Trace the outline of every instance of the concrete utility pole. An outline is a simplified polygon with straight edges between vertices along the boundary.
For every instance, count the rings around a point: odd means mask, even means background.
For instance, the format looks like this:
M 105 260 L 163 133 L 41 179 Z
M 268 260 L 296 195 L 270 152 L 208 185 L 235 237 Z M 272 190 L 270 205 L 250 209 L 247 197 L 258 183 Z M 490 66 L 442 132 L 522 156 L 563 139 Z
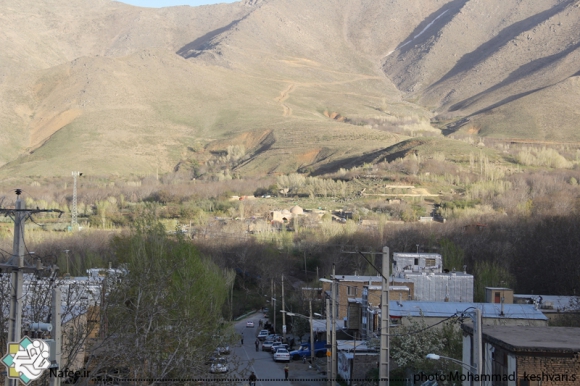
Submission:
M 331 326 L 331 306 L 330 299 L 326 299 L 326 331 L 327 345 L 332 343 Z M 331 356 L 327 355 L 327 372 L 328 386 L 332 385 L 332 377 Z
M 311 349 L 310 351 L 311 355 L 311 365 L 314 365 L 314 341 L 313 322 L 312 301 L 313 300 L 309 300 L 309 312 L 310 332 L 310 339 Z
M 52 332 L 51 334 L 55 343 L 55 347 L 56 351 L 53 356 L 59 369 L 61 368 L 62 345 L 61 326 L 61 288 L 54 288 L 52 294 L 52 317 L 51 321 L 52 327 Z M 59 386 L 61 382 L 61 378 L 55 377 L 50 377 L 49 382 L 50 386 Z
M 283 341 L 285 341 L 286 335 L 286 322 L 285 315 L 286 317 L 285 306 L 284 287 L 284 275 L 282 275 L 281 279 L 282 291 L 281 289 L 282 299 L 282 327 Z
M 383 247 L 382 268 L 382 286 L 381 309 L 381 327 L 380 350 L 379 384 L 379 386 L 389 386 L 389 327 L 390 323 L 389 312 L 389 284 L 388 280 L 389 274 L 389 247 Z
M 14 343 L 20 342 L 21 338 L 22 316 L 22 306 L 24 301 L 23 292 L 23 273 L 37 273 L 44 269 L 39 258 L 34 265 L 25 265 L 25 250 L 24 238 L 25 222 L 27 217 L 34 213 L 45 212 L 58 212 L 62 214 L 61 210 L 51 210 L 41 209 L 25 210 L 25 204 L 20 198 L 22 191 L 16 188 L 17 201 L 14 209 L 0 209 L 0 212 L 12 217 L 14 222 L 14 229 L 13 252 L 12 256 L 6 264 L 0 264 L 0 270 L 3 272 L 11 272 L 11 292 L 7 342 Z M 17 386 L 19 380 L 6 378 L 5 385 L 10 386 Z
M 338 306 L 336 297 L 337 293 L 337 287 L 335 271 L 335 265 L 333 262 L 332 275 L 332 281 L 331 288 L 332 294 L 331 298 L 332 306 L 332 344 L 331 358 L 332 378 L 332 383 L 336 382 L 337 374 L 337 352 L 336 329 L 336 319 L 338 311 Z
M 475 309 L 474 330 L 474 349 L 475 351 L 473 357 L 476 361 L 475 365 L 477 372 L 479 380 L 474 381 L 474 386 L 479 386 L 482 384 L 480 378 L 483 373 L 482 347 L 482 311 L 478 308 Z
M 8 342 L 11 343 L 19 342 L 21 338 L 22 306 L 23 298 L 23 275 L 25 266 L 24 263 L 24 229 L 26 212 L 24 212 L 25 206 L 24 202 L 20 198 L 20 193 L 17 191 L 16 211 L 14 214 L 14 228 L 13 255 L 10 262 L 14 267 L 11 274 L 11 298 L 8 337 Z M 6 386 L 18 386 L 18 380 L 6 378 Z
M 273 301 L 273 320 L 274 334 L 276 331 L 276 305 L 274 295 L 275 297 L 274 284 L 274 280 L 272 277 L 271 282 L 271 305 Z

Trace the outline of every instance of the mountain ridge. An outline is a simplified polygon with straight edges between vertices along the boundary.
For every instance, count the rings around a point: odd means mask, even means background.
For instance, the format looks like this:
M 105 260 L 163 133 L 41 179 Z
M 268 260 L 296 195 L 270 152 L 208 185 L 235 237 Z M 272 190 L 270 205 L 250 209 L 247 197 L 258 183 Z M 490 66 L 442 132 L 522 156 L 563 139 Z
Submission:
M 71 159 L 93 173 L 140 174 L 219 162 L 211 150 L 239 144 L 241 139 L 268 132 L 267 144 L 249 146 L 237 165 L 229 165 L 242 174 L 282 173 L 315 169 L 388 147 L 418 133 L 442 136 L 430 121 L 452 122 L 468 118 L 469 123 L 458 131 L 500 138 L 518 137 L 567 141 L 580 141 L 577 128 L 578 104 L 574 102 L 580 65 L 580 43 L 576 31 L 580 29 L 580 2 L 573 0 L 535 0 L 513 3 L 496 0 L 389 1 L 353 0 L 265 0 L 197 7 L 140 8 L 103 0 L 93 2 L 50 0 L 39 4 L 28 0 L 0 1 L 0 41 L 7 47 L 0 55 L 0 123 L 4 129 L 0 142 L 0 174 L 51 175 L 66 172 Z

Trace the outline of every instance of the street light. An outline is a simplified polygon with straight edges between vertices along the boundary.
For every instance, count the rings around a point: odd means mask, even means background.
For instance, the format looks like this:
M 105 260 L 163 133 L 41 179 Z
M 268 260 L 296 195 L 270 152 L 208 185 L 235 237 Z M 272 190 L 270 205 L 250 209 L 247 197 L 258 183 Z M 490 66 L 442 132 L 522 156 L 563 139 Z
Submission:
M 470 371 L 475 372 L 476 368 L 467 364 L 466 364 L 459 360 L 449 357 L 436 354 L 432 353 L 426 355 L 426 359 L 436 360 L 445 359 L 460 365 L 469 370 Z

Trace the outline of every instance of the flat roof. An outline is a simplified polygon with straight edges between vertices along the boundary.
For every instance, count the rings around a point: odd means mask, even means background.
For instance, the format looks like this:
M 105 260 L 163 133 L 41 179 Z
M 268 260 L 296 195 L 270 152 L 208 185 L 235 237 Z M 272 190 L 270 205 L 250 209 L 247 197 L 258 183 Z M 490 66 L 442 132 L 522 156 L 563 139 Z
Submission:
M 397 301 L 391 300 L 389 303 L 389 313 L 391 317 L 421 317 L 419 316 L 446 318 L 458 313 L 462 312 L 469 308 L 477 308 L 481 309 L 483 318 L 519 319 L 534 320 L 542 320 L 547 321 L 548 319 L 543 313 L 535 308 L 534 305 L 524 304 L 503 304 L 503 316 L 501 313 L 501 304 L 493 303 L 450 302 L 406 301 Z
M 492 290 L 511 290 L 513 289 L 502 287 L 485 287 L 486 291 L 487 289 Z
M 442 257 L 442 255 L 437 253 L 413 253 L 399 252 L 395 252 L 394 251 L 393 256 L 406 257 L 414 257 L 412 258 L 419 257 Z
M 335 275 L 334 278 L 335 278 L 339 281 L 343 281 L 362 282 L 382 282 L 382 277 L 376 275 L 370 276 L 348 275 Z
M 484 339 L 507 350 L 514 352 L 534 352 L 541 351 L 565 353 L 575 353 L 580 352 L 580 328 L 568 327 L 519 326 L 490 326 L 484 325 L 482 331 Z M 463 330 L 471 334 L 473 333 L 473 327 L 469 324 L 462 324 Z
M 409 287 L 405 286 L 389 286 L 389 290 L 397 291 L 398 290 L 403 290 L 410 291 Z M 382 286 L 368 286 L 369 291 L 370 290 L 377 291 L 382 291 Z M 413 283 L 409 280 L 406 280 L 410 283 Z
M 551 304 L 553 308 L 539 308 L 543 311 L 575 311 L 574 302 L 576 298 L 575 296 L 542 295 L 526 294 L 514 294 L 514 300 L 537 300 L 541 295 L 542 299 L 542 305 L 545 306 Z
M 463 277 L 474 277 L 471 274 L 462 272 L 462 271 L 451 272 L 445 273 L 447 272 L 432 272 L 416 271 L 404 270 L 406 271 L 401 271 L 400 275 L 401 274 L 403 274 L 407 276 L 447 276 L 454 277 L 452 276 Z
M 338 282 L 346 281 L 345 282 L 351 281 L 349 282 L 367 282 L 365 283 L 372 282 L 376 283 L 378 282 L 382 283 L 382 277 L 373 275 L 369 276 L 349 275 L 334 275 Z M 400 278 L 389 276 L 389 282 L 412 282 L 409 280 L 404 278 Z

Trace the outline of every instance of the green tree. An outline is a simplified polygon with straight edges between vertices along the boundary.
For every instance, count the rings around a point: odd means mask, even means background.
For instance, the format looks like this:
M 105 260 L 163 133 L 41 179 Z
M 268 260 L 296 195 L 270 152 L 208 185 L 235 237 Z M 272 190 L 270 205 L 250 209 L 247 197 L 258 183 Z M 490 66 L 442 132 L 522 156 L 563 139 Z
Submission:
M 474 278 L 475 276 L 474 300 L 477 302 L 485 302 L 485 287 L 509 287 L 513 284 L 513 279 L 509 271 L 495 262 L 483 261 L 478 261 L 475 265 L 475 271 Z
M 455 268 L 457 270 L 462 270 L 464 263 L 464 251 L 450 240 L 445 238 L 440 241 L 441 254 L 443 259 L 443 266 L 448 269 L 451 270 Z
M 130 234 L 116 237 L 113 246 L 119 263 L 126 267 L 126 274 L 110 290 L 104 311 L 106 322 L 106 339 L 96 358 L 101 371 L 113 368 L 128 369 L 130 377 L 164 379 L 193 377 L 205 374 L 204 359 L 212 349 L 227 342 L 227 329 L 222 326 L 222 310 L 228 296 L 227 281 L 218 267 L 200 255 L 196 248 L 179 236 L 169 236 L 162 225 L 149 218 L 138 222 Z

